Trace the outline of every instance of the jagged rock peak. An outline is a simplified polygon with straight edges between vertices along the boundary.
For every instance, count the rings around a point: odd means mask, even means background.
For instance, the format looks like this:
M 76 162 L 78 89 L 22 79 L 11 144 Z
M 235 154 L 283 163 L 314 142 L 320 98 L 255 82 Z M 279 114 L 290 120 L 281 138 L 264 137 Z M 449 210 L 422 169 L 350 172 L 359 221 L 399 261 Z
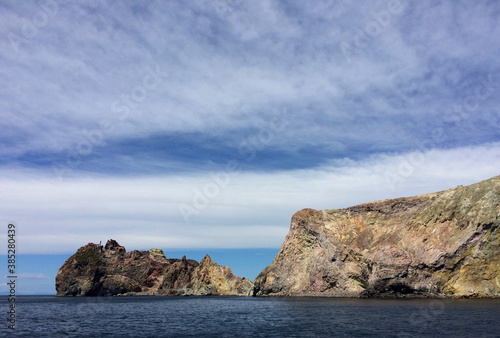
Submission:
M 204 258 L 200 261 L 200 264 L 212 264 L 214 263 L 211 258 L 207 253 Z
M 108 240 L 105 246 L 105 250 L 109 250 L 114 251 L 125 253 L 126 251 L 124 247 L 119 244 L 118 243 L 118 242 L 112 239 L 111 239 L 109 240 Z
M 153 255 L 161 258 L 166 259 L 166 257 L 162 249 L 157 248 L 153 248 L 148 251 Z

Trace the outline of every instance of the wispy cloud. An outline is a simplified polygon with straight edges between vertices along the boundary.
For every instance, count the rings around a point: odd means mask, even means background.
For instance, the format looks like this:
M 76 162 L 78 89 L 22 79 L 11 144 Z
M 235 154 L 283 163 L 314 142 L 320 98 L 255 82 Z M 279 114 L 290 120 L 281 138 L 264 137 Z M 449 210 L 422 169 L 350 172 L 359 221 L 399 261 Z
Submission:
M 9 52 L 2 55 L 3 68 L 2 76 L 9 80 L 9 93 L 2 94 L 3 110 L 9 115 L 3 121 L 4 129 L 17 131 L 2 138 L 15 144 L 3 151 L 14 156 L 33 151 L 58 151 L 77 146 L 83 130 L 98 128 L 99 122 L 105 118 L 115 122 L 113 130 L 106 133 L 106 141 L 149 136 L 153 133 L 198 132 L 224 136 L 258 126 L 269 114 L 269 107 L 291 105 L 295 115 L 294 123 L 278 145 L 283 147 L 291 140 L 325 146 L 337 141 L 379 144 L 383 142 L 376 131 L 385 130 L 384 137 L 403 144 L 427 135 L 413 131 L 414 120 L 441 121 L 440 113 L 460 97 L 454 90 L 461 80 L 483 73 L 498 76 L 496 31 L 500 30 L 491 4 L 454 4 L 444 1 L 435 6 L 419 2 L 401 3 L 402 8 L 379 33 L 366 44 L 367 54 L 347 63 L 339 45 L 371 22 L 377 23 L 376 14 L 387 10 L 390 2 L 381 1 L 364 6 L 318 4 L 309 10 L 295 3 L 286 5 L 275 2 L 239 3 L 220 13 L 211 4 L 155 3 L 146 6 L 119 4 L 61 5 L 59 12 L 36 38 L 22 46 L 14 53 L 8 39 L 3 40 L 2 49 Z M 134 88 L 141 85 L 147 67 L 158 67 L 163 75 L 162 84 L 141 102 L 133 101 Z M 41 9 L 34 5 L 6 9 L 4 31 L 22 34 L 22 19 Z M 126 118 L 121 119 L 121 107 L 131 108 Z M 490 109 L 498 103 L 497 95 L 484 109 Z M 408 124 L 393 119 L 395 115 L 407 117 Z M 307 130 L 318 131 L 313 139 Z
M 494 143 L 482 146 L 375 156 L 356 161 L 349 159 L 335 160 L 327 165 L 311 169 L 252 172 L 235 171 L 227 175 L 222 171 L 130 178 L 125 177 L 77 178 L 70 181 L 61 181 L 53 177 L 50 172 L 1 172 L 0 190 L 7 192 L 0 197 L 0 213 L 11 217 L 10 221 L 17 222 L 21 253 L 69 253 L 89 241 L 97 242 L 113 238 L 129 248 L 230 248 L 279 247 L 287 233 L 291 215 L 302 208 L 309 207 L 317 209 L 340 208 L 374 200 L 413 195 L 446 189 L 469 184 L 497 175 L 500 162 L 500 144 Z M 191 208 L 186 221 L 185 207 Z
M 37 2 L 4 1 L 0 6 L 0 77 L 5 85 L 0 89 L 0 162 L 2 191 L 13 192 L 4 200 L 3 213 L 25 223 L 33 252 L 68 250 L 93 236 L 104 239 L 120 232 L 129 242 L 150 244 L 158 237 L 168 246 L 278 246 L 291 213 L 305 206 L 332 208 L 379 198 L 430 191 L 497 174 L 492 164 L 497 163 L 500 91 L 500 36 L 499 4 L 495 2 L 413 1 L 316 1 L 312 4 L 299 2 L 223 0 L 209 2 L 155 1 L 144 3 L 112 2 L 78 3 L 56 0 Z M 222 171 L 231 160 L 240 164 L 241 174 L 187 227 L 177 205 L 192 203 L 193 187 L 203 188 L 210 172 Z M 413 154 L 425 154 L 426 164 L 412 163 L 412 175 L 402 178 L 401 169 Z M 60 233 L 66 235 L 67 244 L 54 246 Z M 385 171 L 396 172 L 388 186 Z M 332 199 L 332 192 L 341 191 L 342 200 Z M 266 229 L 273 235 L 265 239 L 258 235 Z M 453 175 L 443 158 L 454 164 Z
M 36 279 L 34 280 L 41 279 L 47 279 L 49 278 L 46 274 L 42 273 L 19 273 L 18 275 L 17 273 L 17 278 L 22 279 Z

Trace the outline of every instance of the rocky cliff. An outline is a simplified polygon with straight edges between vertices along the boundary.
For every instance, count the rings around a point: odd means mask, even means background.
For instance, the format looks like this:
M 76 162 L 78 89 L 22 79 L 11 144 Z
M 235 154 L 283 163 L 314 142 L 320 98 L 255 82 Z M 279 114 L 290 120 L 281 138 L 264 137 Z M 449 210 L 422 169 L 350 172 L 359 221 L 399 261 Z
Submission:
M 248 295 L 253 284 L 247 279 L 235 276 L 227 266 L 220 266 L 212 261 L 208 255 L 199 263 L 184 256 L 182 259 L 167 259 L 161 249 L 152 249 L 148 251 L 134 251 L 128 252 L 114 240 L 109 240 L 104 247 L 97 244 L 90 243 L 82 247 L 63 264 L 56 277 L 56 290 L 58 296 L 100 296 L 123 295 Z
M 370 297 L 500 297 L 500 176 L 472 185 L 419 196 L 374 202 L 343 209 L 320 210 L 304 209 L 293 215 L 289 232 L 279 252 L 270 266 L 264 269 L 254 282 L 253 295 L 299 296 Z

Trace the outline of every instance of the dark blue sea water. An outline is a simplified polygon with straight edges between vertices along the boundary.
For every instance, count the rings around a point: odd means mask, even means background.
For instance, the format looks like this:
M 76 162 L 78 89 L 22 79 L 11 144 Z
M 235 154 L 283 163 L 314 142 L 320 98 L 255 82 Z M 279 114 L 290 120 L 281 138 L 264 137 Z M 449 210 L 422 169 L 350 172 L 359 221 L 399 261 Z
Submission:
M 385 300 L 363 299 L 210 297 L 146 297 L 62 298 L 50 296 L 17 296 L 15 336 L 32 337 L 61 337 L 68 336 L 91 337 L 372 337 L 435 337 L 439 336 L 462 337 L 500 337 L 500 300 Z M 4 318 L 0 332 L 2 336 L 11 335 Z M 3 309 L 7 310 L 7 297 L 2 297 Z M 2 311 L 3 317 L 7 317 L 6 311 Z

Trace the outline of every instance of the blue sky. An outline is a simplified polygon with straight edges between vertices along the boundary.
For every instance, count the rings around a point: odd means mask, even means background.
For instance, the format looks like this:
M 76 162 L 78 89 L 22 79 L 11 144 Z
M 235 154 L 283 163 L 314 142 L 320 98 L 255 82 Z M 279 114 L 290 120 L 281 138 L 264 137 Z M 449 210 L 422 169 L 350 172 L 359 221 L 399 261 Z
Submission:
M 496 1 L 242 1 L 70 1 L 56 0 L 28 1 L 1 0 L 0 5 L 0 127 L 0 216 L 3 224 L 17 223 L 20 254 L 45 256 L 36 269 L 27 263 L 22 270 L 28 283 L 54 280 L 54 265 L 86 243 L 115 239 L 129 250 L 157 247 L 166 250 L 224 250 L 219 260 L 238 256 L 242 262 L 249 261 L 249 250 L 267 250 L 268 261 L 277 252 L 286 235 L 291 215 L 302 208 L 340 208 L 373 200 L 414 195 L 473 183 L 499 174 L 500 154 L 500 88 L 500 4 Z M 268 263 L 256 263 L 249 269 L 229 266 L 249 276 Z M 6 231 L 0 237 L 5 245 Z

